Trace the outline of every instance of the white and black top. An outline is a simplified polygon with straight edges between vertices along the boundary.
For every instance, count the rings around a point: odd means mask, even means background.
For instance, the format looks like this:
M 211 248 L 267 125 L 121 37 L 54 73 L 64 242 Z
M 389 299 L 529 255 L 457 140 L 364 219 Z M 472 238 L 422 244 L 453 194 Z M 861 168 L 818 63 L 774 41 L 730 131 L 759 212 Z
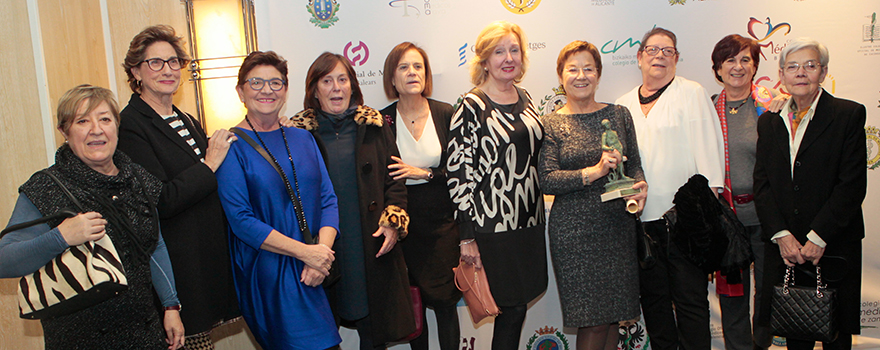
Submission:
M 497 105 L 478 88 L 474 88 L 466 95 L 453 116 L 450 127 L 449 156 L 447 163 L 448 185 L 452 199 L 457 208 L 456 220 L 460 223 L 462 239 L 472 238 L 474 232 L 501 232 L 541 225 L 544 221 L 543 199 L 538 182 L 537 161 L 545 131 L 526 91 L 517 87 L 520 97 L 517 103 L 510 105 Z
M 548 282 L 543 200 L 537 169 L 539 153 L 544 137 L 544 129 L 529 96 L 524 90 L 517 88 L 520 97 L 516 104 L 500 105 L 492 101 L 479 88 L 473 88 L 464 98 L 451 119 L 448 148 L 447 183 L 453 203 L 456 207 L 456 216 L 460 229 L 460 239 L 475 238 L 493 297 L 500 307 L 524 305 L 545 291 Z

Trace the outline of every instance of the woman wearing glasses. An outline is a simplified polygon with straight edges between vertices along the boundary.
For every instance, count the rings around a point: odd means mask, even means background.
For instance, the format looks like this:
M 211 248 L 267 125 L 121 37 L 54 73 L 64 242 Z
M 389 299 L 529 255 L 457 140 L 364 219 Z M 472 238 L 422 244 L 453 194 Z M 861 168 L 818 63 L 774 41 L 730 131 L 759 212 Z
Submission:
M 720 124 L 708 94 L 698 83 L 676 76 L 676 64 L 679 57 L 675 34 L 665 29 L 657 27 L 646 33 L 642 40 L 637 56 L 643 80 L 642 84 L 618 99 L 616 103 L 627 107 L 631 111 L 636 133 L 645 177 L 651 184 L 641 218 L 646 232 L 658 245 L 657 264 L 649 269 L 640 269 L 640 298 L 647 329 L 654 349 L 707 349 L 711 347 L 707 282 L 707 274 L 687 259 L 670 239 L 664 213 L 672 207 L 674 194 L 692 175 L 701 174 L 707 178 L 713 190 L 722 187 L 724 182 L 723 143 Z
M 811 287 L 816 286 L 815 265 L 823 266 L 822 275 L 829 288 L 837 288 L 839 335 L 835 341 L 823 344 L 823 349 L 852 349 L 852 334 L 860 334 L 860 308 L 862 241 L 866 233 L 861 206 L 866 194 L 865 137 L 866 108 L 859 103 L 834 97 L 820 86 L 828 73 L 829 52 L 825 46 L 810 38 L 800 38 L 788 44 L 779 56 L 779 78 L 792 97 L 779 113 L 764 112 L 757 123 L 758 136 L 754 177 L 755 203 L 765 239 L 776 243 L 765 245 L 764 290 L 758 324 L 769 325 L 771 296 L 774 285 L 782 282 L 788 266 L 794 266 L 794 281 L 799 285 Z M 787 337 L 787 349 L 813 349 L 816 342 Z
M 234 276 L 242 313 L 262 349 L 334 349 L 341 341 L 322 283 L 329 274 L 335 254 L 331 248 L 336 240 L 339 224 L 337 200 L 319 148 L 311 134 L 298 128 L 280 127 L 279 115 L 287 96 L 287 62 L 273 51 L 254 51 L 244 60 L 240 69 L 236 89 L 247 110 L 244 120 L 237 125 L 251 140 L 241 140 L 232 145 L 228 159 L 217 172 L 221 201 L 228 218 L 232 234 L 230 240 Z M 311 244 L 302 227 L 307 227 L 318 244 Z M 258 150 L 265 150 L 266 156 L 261 155 Z M 295 206 L 294 198 L 301 204 Z
M 209 331 L 215 326 L 239 315 L 231 274 L 227 238 L 227 226 L 217 192 L 217 183 L 214 173 L 225 159 L 230 143 L 236 138 L 226 130 L 217 130 L 209 141 L 200 123 L 173 105 L 172 99 L 180 84 L 182 67 L 189 61 L 180 39 L 171 26 L 159 25 L 146 28 L 133 38 L 123 64 L 133 93 L 127 106 L 122 110 L 118 148 L 164 183 L 158 204 L 161 227 L 177 280 L 177 290 L 183 307 L 180 311 L 186 331 L 186 348 L 191 349 L 213 349 Z

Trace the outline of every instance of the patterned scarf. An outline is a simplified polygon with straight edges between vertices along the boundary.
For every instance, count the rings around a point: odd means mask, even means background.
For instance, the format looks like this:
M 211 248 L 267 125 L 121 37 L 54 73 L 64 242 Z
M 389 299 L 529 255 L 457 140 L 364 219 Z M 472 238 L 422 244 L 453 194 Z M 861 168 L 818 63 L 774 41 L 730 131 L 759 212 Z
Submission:
M 721 196 L 726 199 L 731 208 L 735 214 L 736 211 L 733 199 L 732 188 L 730 176 L 729 153 L 728 130 L 726 112 L 726 105 L 727 101 L 726 94 L 726 90 L 722 90 L 715 102 L 715 108 L 720 120 L 724 143 L 725 177 L 724 187 Z M 753 83 L 751 95 L 755 103 L 756 111 L 759 116 L 766 111 L 772 99 L 769 90 L 762 86 Z M 732 297 L 744 295 L 743 284 L 728 284 L 726 278 L 717 271 L 715 271 L 716 293 Z
M 719 118 L 722 130 L 724 145 L 725 175 L 725 182 L 722 194 L 735 213 L 735 208 L 732 196 L 730 173 L 728 132 L 726 112 L 726 90 L 722 90 L 715 103 L 715 108 Z M 752 83 L 752 90 L 751 95 L 756 105 L 756 111 L 759 116 L 766 111 L 772 99 L 772 96 L 767 88 Z

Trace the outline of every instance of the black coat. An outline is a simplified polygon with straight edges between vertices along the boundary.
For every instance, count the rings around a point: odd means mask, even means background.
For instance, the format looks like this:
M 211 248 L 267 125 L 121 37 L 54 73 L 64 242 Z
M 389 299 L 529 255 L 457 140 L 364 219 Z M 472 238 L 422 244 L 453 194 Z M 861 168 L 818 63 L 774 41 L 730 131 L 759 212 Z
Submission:
M 443 102 L 427 99 L 431 116 L 441 151 L 438 167 L 429 168 L 433 176 L 427 183 L 407 187 L 408 212 L 412 219 L 407 239 L 401 242 L 410 278 L 410 283 L 419 287 L 424 304 L 433 307 L 441 307 L 455 305 L 461 298 L 461 292 L 455 287 L 453 268 L 458 266 L 460 255 L 458 226 L 454 219 L 455 208 L 449 195 L 447 184 L 446 165 L 448 155 L 447 146 L 449 139 L 449 125 L 454 110 L 452 106 Z M 394 102 L 381 111 L 393 134 L 397 137 L 396 119 L 398 102 Z M 430 132 L 427 128 L 423 134 Z
M 356 161 L 358 194 L 364 249 L 368 300 L 373 345 L 379 345 L 399 340 L 416 331 L 406 266 L 401 247 L 397 244 L 390 252 L 378 258 L 374 258 L 384 242 L 384 237 L 371 237 L 380 225 L 398 229 L 401 238 L 405 237 L 409 220 L 406 210 L 406 187 L 404 182 L 393 180 L 388 174 L 387 166 L 394 163 L 390 156 L 400 156 L 390 127 L 386 125 L 378 111 L 367 106 L 360 106 L 354 116 L 357 126 L 355 157 Z M 313 110 L 309 109 L 298 113 L 291 118 L 295 126 L 311 132 L 322 147 L 317 118 Z M 335 294 L 332 287 L 327 290 L 331 308 L 335 309 Z
M 866 235 L 861 205 L 865 197 L 867 181 L 865 132 L 866 110 L 864 106 L 855 102 L 836 98 L 824 91 L 820 95 L 815 113 L 808 125 L 796 156 L 792 175 L 789 146 L 790 132 L 778 113 L 764 113 L 759 120 L 754 186 L 756 208 L 763 228 L 764 239 L 768 240 L 779 231 L 788 230 L 802 244 L 806 243 L 808 233 L 813 229 L 827 244 L 821 263 L 830 262 L 826 257 L 844 257 L 848 263 L 848 268 L 823 269 L 823 277 L 841 280 L 828 283 L 830 288 L 838 288 L 840 333 L 858 334 L 861 282 L 861 241 Z M 785 268 L 777 244 L 768 244 L 765 249 L 764 300 L 758 323 L 769 324 L 770 299 L 773 286 L 782 282 Z M 795 281 L 800 285 L 815 286 L 815 280 L 800 278 Z
M 187 336 L 209 330 L 218 323 L 239 316 L 239 312 L 232 278 L 228 246 L 227 224 L 217 192 L 217 181 L 209 166 L 203 164 L 193 149 L 135 92 L 126 107 L 121 111 L 118 148 L 164 183 L 157 205 L 162 231 L 172 263 L 178 295 L 182 305 L 181 315 Z M 207 151 L 207 138 L 205 132 L 196 120 L 174 107 L 174 111 L 184 123 L 203 154 Z

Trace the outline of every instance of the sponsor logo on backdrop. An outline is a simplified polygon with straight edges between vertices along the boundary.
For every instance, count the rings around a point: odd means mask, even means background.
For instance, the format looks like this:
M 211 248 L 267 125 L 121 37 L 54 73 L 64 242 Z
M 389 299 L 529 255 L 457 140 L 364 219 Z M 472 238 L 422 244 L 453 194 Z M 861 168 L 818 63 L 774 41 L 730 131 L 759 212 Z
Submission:
M 460 67 L 466 64 L 467 62 L 467 52 L 468 44 L 466 43 L 458 49 L 459 61 L 458 67 L 459 66 Z
M 390 0 L 388 6 L 399 10 L 403 17 L 410 17 L 415 16 L 417 19 L 422 14 L 430 16 L 429 15 L 436 12 L 441 13 L 445 13 L 445 8 L 449 8 L 448 4 L 445 4 L 445 0 Z
M 880 24 L 877 20 L 877 13 L 873 12 L 870 16 L 866 16 L 868 23 L 862 25 L 862 30 L 861 39 L 864 44 L 859 46 L 857 52 L 865 56 L 876 56 L 880 55 Z
M 336 14 L 339 10 L 339 5 L 337 0 L 309 0 L 307 8 L 312 17 L 310 20 L 314 25 L 323 29 L 327 29 L 339 20 Z
M 370 56 L 368 45 L 361 41 L 356 42 L 351 41 L 344 46 L 343 55 L 355 68 L 360 67 L 367 63 Z M 382 70 L 375 71 L 370 69 L 366 70 L 356 70 L 356 78 L 361 87 L 365 86 L 376 85 L 378 84 L 378 80 L 383 74 Z
M 873 43 L 875 39 L 880 39 L 880 27 L 877 22 L 877 15 L 875 11 L 870 17 L 871 19 L 870 24 L 864 25 L 863 36 L 863 41 L 869 41 Z
M 564 89 L 560 84 L 560 86 L 552 88 L 552 94 L 545 95 L 539 102 L 538 111 L 540 115 L 547 115 L 563 107 L 566 103 L 566 97 Z
M 617 54 L 618 50 L 636 47 L 640 45 L 640 41 L 631 37 L 622 41 L 613 39 L 606 42 L 599 47 L 600 54 L 611 54 L 611 66 L 620 66 L 637 65 L 637 56 L 634 54 Z
M 591 0 L 591 5 L 594 6 L 614 6 L 614 0 Z
M 564 334 L 556 328 L 550 326 L 546 326 L 537 330 L 536 330 L 534 335 L 529 339 L 526 348 L 529 350 L 570 350 L 569 344 Z
M 352 65 L 356 67 L 361 66 L 366 63 L 369 58 L 369 49 L 367 45 L 363 42 L 359 41 L 357 45 L 352 42 L 347 43 L 344 48 L 343 52 L 345 57 L 349 60 Z
M 421 0 L 416 1 L 406 0 L 392 0 L 387 4 L 393 8 L 398 8 L 402 9 L 402 16 L 405 17 L 415 16 L 418 17 L 420 16 L 421 12 L 418 7 L 410 3 L 421 2 Z
M 681 5 L 685 5 L 686 0 L 669 0 L 670 6 L 678 4 Z
M 878 328 L 875 326 L 871 326 L 865 325 L 871 323 L 876 324 L 880 324 L 880 300 L 876 300 L 872 301 L 864 301 L 861 303 L 860 320 L 862 329 L 867 328 Z
M 648 343 L 648 336 L 643 323 L 641 321 L 633 323 L 622 325 L 619 328 L 618 349 L 627 350 L 640 350 L 645 348 Z
M 787 40 L 781 43 L 774 43 L 772 38 L 777 32 L 786 31 L 781 35 L 786 36 L 791 32 L 791 24 L 784 22 L 773 25 L 769 17 L 766 17 L 766 21 L 761 21 L 751 16 L 747 26 L 748 34 L 758 42 L 761 50 L 761 56 L 766 60 L 770 60 L 765 54 L 768 50 L 771 54 L 778 55 L 787 44 Z M 774 61 L 777 58 L 774 55 Z
M 774 336 L 771 343 L 775 346 L 786 347 L 787 345 L 786 338 L 777 336 Z
M 867 157 L 867 168 L 871 170 L 876 169 L 880 164 L 880 128 L 873 126 L 865 126 L 866 137 Z M 880 301 L 876 301 L 872 303 L 873 309 L 866 311 L 865 309 L 866 303 L 863 303 L 862 316 L 862 324 L 866 323 L 866 316 L 872 316 L 873 322 L 880 323 L 880 307 Z M 867 312 L 873 312 L 873 315 L 866 315 Z
M 541 1 L 542 0 L 500 0 L 501 4 L 509 11 L 515 14 L 526 14 L 537 8 Z

